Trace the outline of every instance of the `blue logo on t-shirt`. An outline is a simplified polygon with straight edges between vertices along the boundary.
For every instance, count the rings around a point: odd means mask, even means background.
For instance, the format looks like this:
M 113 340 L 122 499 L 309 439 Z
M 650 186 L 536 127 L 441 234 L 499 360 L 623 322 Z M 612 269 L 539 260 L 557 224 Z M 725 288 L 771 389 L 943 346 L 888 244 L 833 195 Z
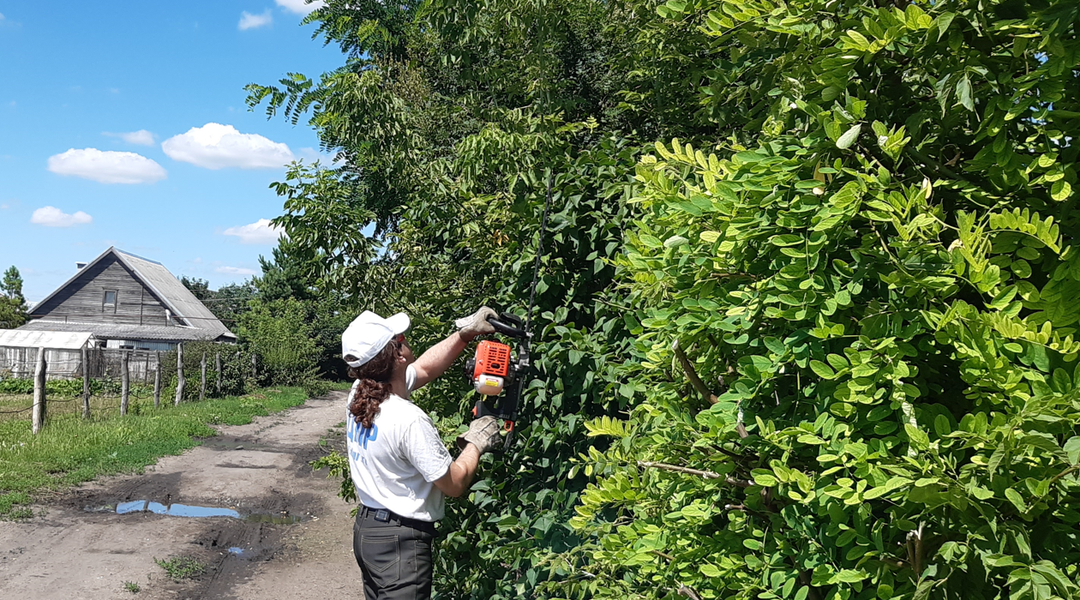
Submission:
M 354 424 L 351 428 L 350 435 L 352 441 L 358 445 L 362 445 L 363 449 L 367 449 L 369 441 L 376 441 L 378 437 L 378 426 L 373 424 L 371 427 L 358 427 Z

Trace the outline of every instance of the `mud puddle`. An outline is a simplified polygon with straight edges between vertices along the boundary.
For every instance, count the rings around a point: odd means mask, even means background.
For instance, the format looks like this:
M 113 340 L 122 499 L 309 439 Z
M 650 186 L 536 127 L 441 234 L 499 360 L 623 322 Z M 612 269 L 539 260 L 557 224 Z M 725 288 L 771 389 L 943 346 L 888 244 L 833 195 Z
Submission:
M 303 518 L 299 516 L 293 516 L 284 511 L 278 514 L 257 513 L 243 514 L 232 508 L 201 506 L 195 506 L 177 503 L 166 505 L 158 502 L 143 500 L 135 500 L 103 505 L 89 506 L 84 507 L 84 512 L 99 513 L 114 513 L 118 515 L 123 515 L 146 512 L 161 515 L 179 517 L 198 518 L 222 517 L 245 520 L 249 522 L 287 525 L 301 522 Z

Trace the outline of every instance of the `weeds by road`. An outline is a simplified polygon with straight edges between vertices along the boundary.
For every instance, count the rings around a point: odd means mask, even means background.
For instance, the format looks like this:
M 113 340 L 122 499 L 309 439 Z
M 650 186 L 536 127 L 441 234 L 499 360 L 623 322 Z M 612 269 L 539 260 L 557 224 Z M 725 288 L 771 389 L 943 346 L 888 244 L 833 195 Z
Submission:
M 156 564 L 163 568 L 168 576 L 175 581 L 197 577 L 206 571 L 206 565 L 191 557 L 183 556 L 177 556 L 167 559 L 154 559 Z
M 252 417 L 271 414 L 303 403 L 307 396 L 301 388 L 268 389 L 242 396 L 147 409 L 126 416 L 108 415 L 85 421 L 75 414 L 53 415 L 39 435 L 32 435 L 30 421 L 0 421 L 0 520 L 32 517 L 29 506 L 35 494 L 60 489 L 108 474 L 139 471 L 162 456 L 178 454 L 198 444 L 197 438 L 215 435 L 211 424 L 241 425 L 249 423 Z

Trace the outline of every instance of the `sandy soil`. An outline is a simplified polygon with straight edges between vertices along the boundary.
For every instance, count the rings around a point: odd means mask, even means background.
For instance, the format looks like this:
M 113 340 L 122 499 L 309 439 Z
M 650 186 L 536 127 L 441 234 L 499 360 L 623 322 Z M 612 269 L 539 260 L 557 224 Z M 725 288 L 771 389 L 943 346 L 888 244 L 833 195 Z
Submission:
M 325 436 L 331 447 L 341 448 L 344 393 L 339 392 L 276 415 L 260 418 L 246 426 L 219 426 L 219 435 L 180 456 L 165 457 L 142 474 L 101 479 L 59 495 L 34 510 L 38 516 L 23 522 L 0 522 L 0 598 L 25 600 L 132 599 L 312 599 L 362 597 L 360 572 L 352 556 L 350 506 L 335 496 L 340 483 L 312 470 L 307 463 L 328 451 L 317 442 Z M 146 500 L 155 509 L 177 505 L 232 510 L 239 515 L 192 518 L 145 511 L 117 514 L 116 506 Z M 176 582 L 154 560 L 189 556 L 208 566 L 204 575 Z M 127 584 L 138 585 L 139 592 L 129 591 Z

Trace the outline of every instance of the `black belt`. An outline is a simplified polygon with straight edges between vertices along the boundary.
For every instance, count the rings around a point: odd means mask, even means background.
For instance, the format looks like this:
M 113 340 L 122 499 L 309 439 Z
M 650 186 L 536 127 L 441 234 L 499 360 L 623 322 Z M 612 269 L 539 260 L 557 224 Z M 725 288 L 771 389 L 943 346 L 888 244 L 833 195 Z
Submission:
M 375 521 L 383 523 L 391 523 L 403 526 L 408 526 L 423 531 L 434 533 L 435 528 L 435 524 L 432 522 L 401 516 L 387 509 L 375 508 L 369 507 L 365 505 L 361 505 L 359 512 L 360 518 L 373 518 Z

